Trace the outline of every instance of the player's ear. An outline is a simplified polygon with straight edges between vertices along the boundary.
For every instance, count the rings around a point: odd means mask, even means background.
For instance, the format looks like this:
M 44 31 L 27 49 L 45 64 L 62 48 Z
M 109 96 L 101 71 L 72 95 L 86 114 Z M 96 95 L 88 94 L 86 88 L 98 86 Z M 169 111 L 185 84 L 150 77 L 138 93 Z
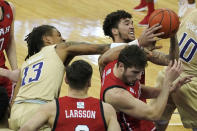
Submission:
M 123 72 L 124 72 L 124 64 L 121 62 L 119 62 L 117 66 L 120 71 Z
M 91 79 L 87 81 L 89 82 L 87 83 L 89 88 L 90 86 L 91 88 Z
M 112 34 L 113 36 L 117 36 L 119 33 L 118 29 L 116 28 L 112 28 Z

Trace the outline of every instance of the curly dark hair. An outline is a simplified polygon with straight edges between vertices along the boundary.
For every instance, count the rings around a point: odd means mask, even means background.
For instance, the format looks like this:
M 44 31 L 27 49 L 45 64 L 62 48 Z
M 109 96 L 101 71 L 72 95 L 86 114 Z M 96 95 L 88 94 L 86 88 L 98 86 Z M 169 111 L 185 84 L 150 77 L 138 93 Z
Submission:
M 129 68 L 133 67 L 141 69 L 146 67 L 147 65 L 147 58 L 145 52 L 140 48 L 136 45 L 129 45 L 131 46 L 126 46 L 120 53 L 118 58 L 118 62 L 117 64 L 118 66 L 120 61 L 121 62 L 123 63 L 125 68 L 126 68 L 130 67 Z
M 120 19 L 128 18 L 132 18 L 132 15 L 129 13 L 123 10 L 118 10 L 115 12 L 113 12 L 107 15 L 103 23 L 103 27 L 104 33 L 105 35 L 111 37 L 114 41 L 114 38 L 112 34 L 112 28 L 117 28 L 120 21 Z

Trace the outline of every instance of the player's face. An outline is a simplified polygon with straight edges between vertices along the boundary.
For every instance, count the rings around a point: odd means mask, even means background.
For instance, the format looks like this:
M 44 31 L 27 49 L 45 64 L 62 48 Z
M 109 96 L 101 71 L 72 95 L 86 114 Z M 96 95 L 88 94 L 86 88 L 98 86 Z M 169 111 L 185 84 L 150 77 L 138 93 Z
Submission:
M 129 68 L 127 68 L 125 69 L 124 67 L 124 72 L 122 76 L 124 82 L 128 84 L 132 84 L 136 82 L 136 81 L 141 79 L 141 76 L 143 72 L 143 69 L 140 69 L 133 67 Z
M 128 18 L 124 18 L 126 19 L 121 19 L 118 25 L 119 37 L 125 42 L 129 42 L 135 40 L 134 28 L 132 19 Z
M 58 44 L 64 41 L 64 39 L 62 37 L 60 32 L 56 29 L 52 29 L 52 35 L 50 36 L 51 38 L 51 43 L 54 44 Z

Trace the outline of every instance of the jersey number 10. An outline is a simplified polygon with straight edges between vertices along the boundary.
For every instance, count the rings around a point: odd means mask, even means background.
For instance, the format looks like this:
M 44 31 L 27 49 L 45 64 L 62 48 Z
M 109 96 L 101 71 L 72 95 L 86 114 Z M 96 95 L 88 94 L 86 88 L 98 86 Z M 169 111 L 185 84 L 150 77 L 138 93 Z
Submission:
M 189 38 L 186 42 L 184 46 L 180 51 L 180 58 L 184 60 L 186 62 L 190 62 L 191 61 L 193 57 L 196 52 L 197 48 L 197 43 L 193 38 Z M 187 35 L 185 32 L 182 37 L 180 43 L 179 41 L 179 46 L 181 46 L 181 45 L 185 39 Z M 189 52 L 187 56 L 185 56 L 185 54 L 189 47 L 193 46 L 192 45 L 194 46 L 192 47 L 190 52 Z

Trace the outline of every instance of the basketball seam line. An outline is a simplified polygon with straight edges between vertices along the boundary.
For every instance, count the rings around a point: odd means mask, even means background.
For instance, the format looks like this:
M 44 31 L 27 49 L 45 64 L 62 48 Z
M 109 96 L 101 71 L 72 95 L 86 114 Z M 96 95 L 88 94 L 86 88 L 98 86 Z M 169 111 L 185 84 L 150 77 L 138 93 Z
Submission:
M 151 23 L 151 22 L 155 16 L 162 12 L 164 10 L 161 10 L 161 11 L 154 15 L 150 21 L 149 23 Z
M 161 18 L 160 24 L 160 26 L 162 22 L 164 17 L 164 11 L 161 13 L 163 13 L 162 20 Z

